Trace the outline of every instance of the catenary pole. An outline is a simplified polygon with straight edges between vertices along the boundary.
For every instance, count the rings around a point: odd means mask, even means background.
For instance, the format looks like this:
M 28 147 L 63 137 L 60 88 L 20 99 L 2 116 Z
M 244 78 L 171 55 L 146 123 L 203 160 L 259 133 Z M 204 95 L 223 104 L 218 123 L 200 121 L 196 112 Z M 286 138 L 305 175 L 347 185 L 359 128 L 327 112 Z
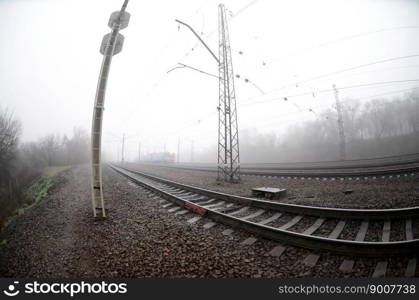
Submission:
M 125 11 L 129 0 L 125 0 L 120 11 L 113 12 L 110 17 L 108 24 L 112 31 L 104 36 L 101 44 L 100 51 L 103 55 L 103 59 L 99 75 L 96 93 L 93 113 L 91 139 L 91 167 L 92 171 L 91 182 L 91 187 L 93 212 L 94 218 L 106 218 L 106 213 L 103 195 L 102 175 L 101 164 L 101 148 L 102 126 L 105 96 L 106 89 L 109 72 L 113 55 L 119 53 L 122 49 L 124 38 L 118 31 L 128 26 L 130 14 Z

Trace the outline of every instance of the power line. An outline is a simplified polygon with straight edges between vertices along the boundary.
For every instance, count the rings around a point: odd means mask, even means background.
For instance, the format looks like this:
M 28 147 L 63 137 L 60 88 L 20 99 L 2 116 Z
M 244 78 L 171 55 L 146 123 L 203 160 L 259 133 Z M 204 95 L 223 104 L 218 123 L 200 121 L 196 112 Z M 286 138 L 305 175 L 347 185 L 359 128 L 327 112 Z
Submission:
M 299 84 L 305 83 L 316 80 L 322 78 L 328 77 L 345 72 L 374 65 L 388 62 L 402 59 L 406 59 L 415 57 L 419 57 L 419 54 L 413 54 L 415 55 L 411 55 L 396 57 L 390 58 L 359 65 L 356 66 L 343 69 L 329 73 L 316 76 L 308 78 L 308 79 L 298 81 Z M 292 86 L 294 86 L 294 82 L 293 84 L 288 84 L 281 87 L 277 89 L 272 90 L 266 93 L 270 93 Z
M 334 90 L 329 88 L 330 89 L 325 89 L 321 90 L 308 92 L 280 97 L 254 102 L 250 102 L 242 104 L 241 106 L 245 106 L 263 103 L 277 100 L 281 99 L 285 101 L 287 101 L 291 98 L 299 97 L 309 95 L 324 93 L 332 92 Z M 374 85 L 392 84 L 397 83 L 414 82 L 419 81 L 419 79 L 411 79 L 409 80 L 385 81 L 386 82 L 377 82 L 362 84 L 348 86 L 344 86 L 339 88 L 341 90 L 345 89 L 349 89 L 361 87 L 376 86 Z

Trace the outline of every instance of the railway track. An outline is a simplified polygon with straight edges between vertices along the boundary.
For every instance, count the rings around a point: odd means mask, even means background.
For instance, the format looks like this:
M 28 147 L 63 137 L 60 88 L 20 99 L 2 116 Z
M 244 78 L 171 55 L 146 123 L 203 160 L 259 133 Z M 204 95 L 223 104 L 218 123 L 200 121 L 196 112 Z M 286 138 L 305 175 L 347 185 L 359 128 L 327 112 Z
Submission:
M 138 184 L 148 189 L 174 204 L 170 211 L 175 213 L 182 214 L 191 211 L 197 214 L 190 222 L 194 222 L 205 216 L 216 222 L 209 222 L 207 227 L 214 226 L 218 222 L 236 228 L 282 243 L 301 247 L 313 250 L 325 250 L 340 254 L 376 257 L 385 256 L 397 256 L 415 254 L 419 249 L 419 240 L 415 233 L 414 228 L 416 220 L 419 216 L 419 207 L 395 209 L 350 209 L 330 208 L 296 205 L 281 203 L 225 194 L 175 182 L 147 174 L 111 165 L 112 169 Z M 393 223 L 401 230 L 392 231 Z M 369 228 L 375 228 L 375 233 L 371 234 Z
M 410 155 L 386 157 L 380 158 L 341 161 L 317 162 L 281 163 L 241 164 L 241 174 L 247 176 L 263 176 L 280 177 L 319 178 L 330 179 L 341 178 L 342 180 L 346 178 L 352 179 L 361 178 L 388 178 L 404 176 L 412 176 L 419 172 L 419 154 L 410 154 Z M 165 165 L 154 164 L 154 165 L 188 170 L 217 172 L 216 166 L 208 164 L 189 164 L 173 165 L 163 164 Z
M 344 179 L 357 179 L 361 178 L 365 179 L 388 178 L 413 176 L 419 172 L 419 163 L 413 166 L 404 165 L 387 167 L 356 169 L 321 169 L 317 170 L 307 169 L 283 169 L 261 168 L 246 168 L 242 167 L 240 172 L 242 176 L 259 176 L 285 178 L 304 178 L 331 179 L 333 180 L 337 178 Z M 196 171 L 217 172 L 217 168 L 203 167 L 188 167 L 182 166 L 160 165 L 165 167 Z

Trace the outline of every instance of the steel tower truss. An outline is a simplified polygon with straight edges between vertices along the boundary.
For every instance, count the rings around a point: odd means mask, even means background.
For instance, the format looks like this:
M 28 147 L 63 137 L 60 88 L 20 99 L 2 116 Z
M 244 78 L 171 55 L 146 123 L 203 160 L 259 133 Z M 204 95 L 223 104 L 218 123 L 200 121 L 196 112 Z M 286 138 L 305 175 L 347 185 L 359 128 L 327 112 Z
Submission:
M 231 52 L 228 28 L 226 17 L 226 11 L 224 5 L 220 3 L 219 8 L 219 104 L 218 109 L 219 115 L 218 138 L 218 180 L 222 180 L 236 183 L 240 181 L 240 167 L 239 144 L 238 127 L 234 78 Z

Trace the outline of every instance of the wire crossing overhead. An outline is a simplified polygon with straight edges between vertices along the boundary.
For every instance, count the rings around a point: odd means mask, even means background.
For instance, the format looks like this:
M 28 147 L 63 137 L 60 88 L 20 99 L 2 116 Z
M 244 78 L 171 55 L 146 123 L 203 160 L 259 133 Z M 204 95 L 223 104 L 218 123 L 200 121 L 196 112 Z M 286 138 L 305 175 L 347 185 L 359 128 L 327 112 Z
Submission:
M 93 211 L 94 217 L 106 218 L 105 205 L 103 197 L 101 162 L 101 146 L 102 126 L 104 103 L 108 76 L 113 55 L 119 53 L 122 49 L 122 45 L 124 40 L 123 36 L 119 34 L 119 30 L 128 26 L 130 15 L 125 10 L 129 0 L 125 0 L 120 11 L 114 12 L 112 13 L 108 24 L 112 31 L 104 36 L 100 49 L 100 53 L 104 55 L 98 81 L 93 114 L 91 139 L 92 137 L 91 148 L 91 158 L 92 176 L 91 181 L 92 199 Z
M 240 167 L 239 144 L 238 127 L 236 103 L 233 68 L 227 21 L 226 16 L 226 11 L 224 5 L 220 3 L 219 8 L 219 104 L 218 109 L 219 115 L 218 138 L 218 180 L 222 180 L 232 182 L 240 182 Z
M 344 125 L 343 121 L 342 110 L 338 92 L 337 88 L 335 84 L 333 84 L 334 93 L 335 95 L 336 107 L 338 118 L 338 123 L 339 143 L 339 148 L 340 160 L 346 160 L 346 145 L 344 129 Z

